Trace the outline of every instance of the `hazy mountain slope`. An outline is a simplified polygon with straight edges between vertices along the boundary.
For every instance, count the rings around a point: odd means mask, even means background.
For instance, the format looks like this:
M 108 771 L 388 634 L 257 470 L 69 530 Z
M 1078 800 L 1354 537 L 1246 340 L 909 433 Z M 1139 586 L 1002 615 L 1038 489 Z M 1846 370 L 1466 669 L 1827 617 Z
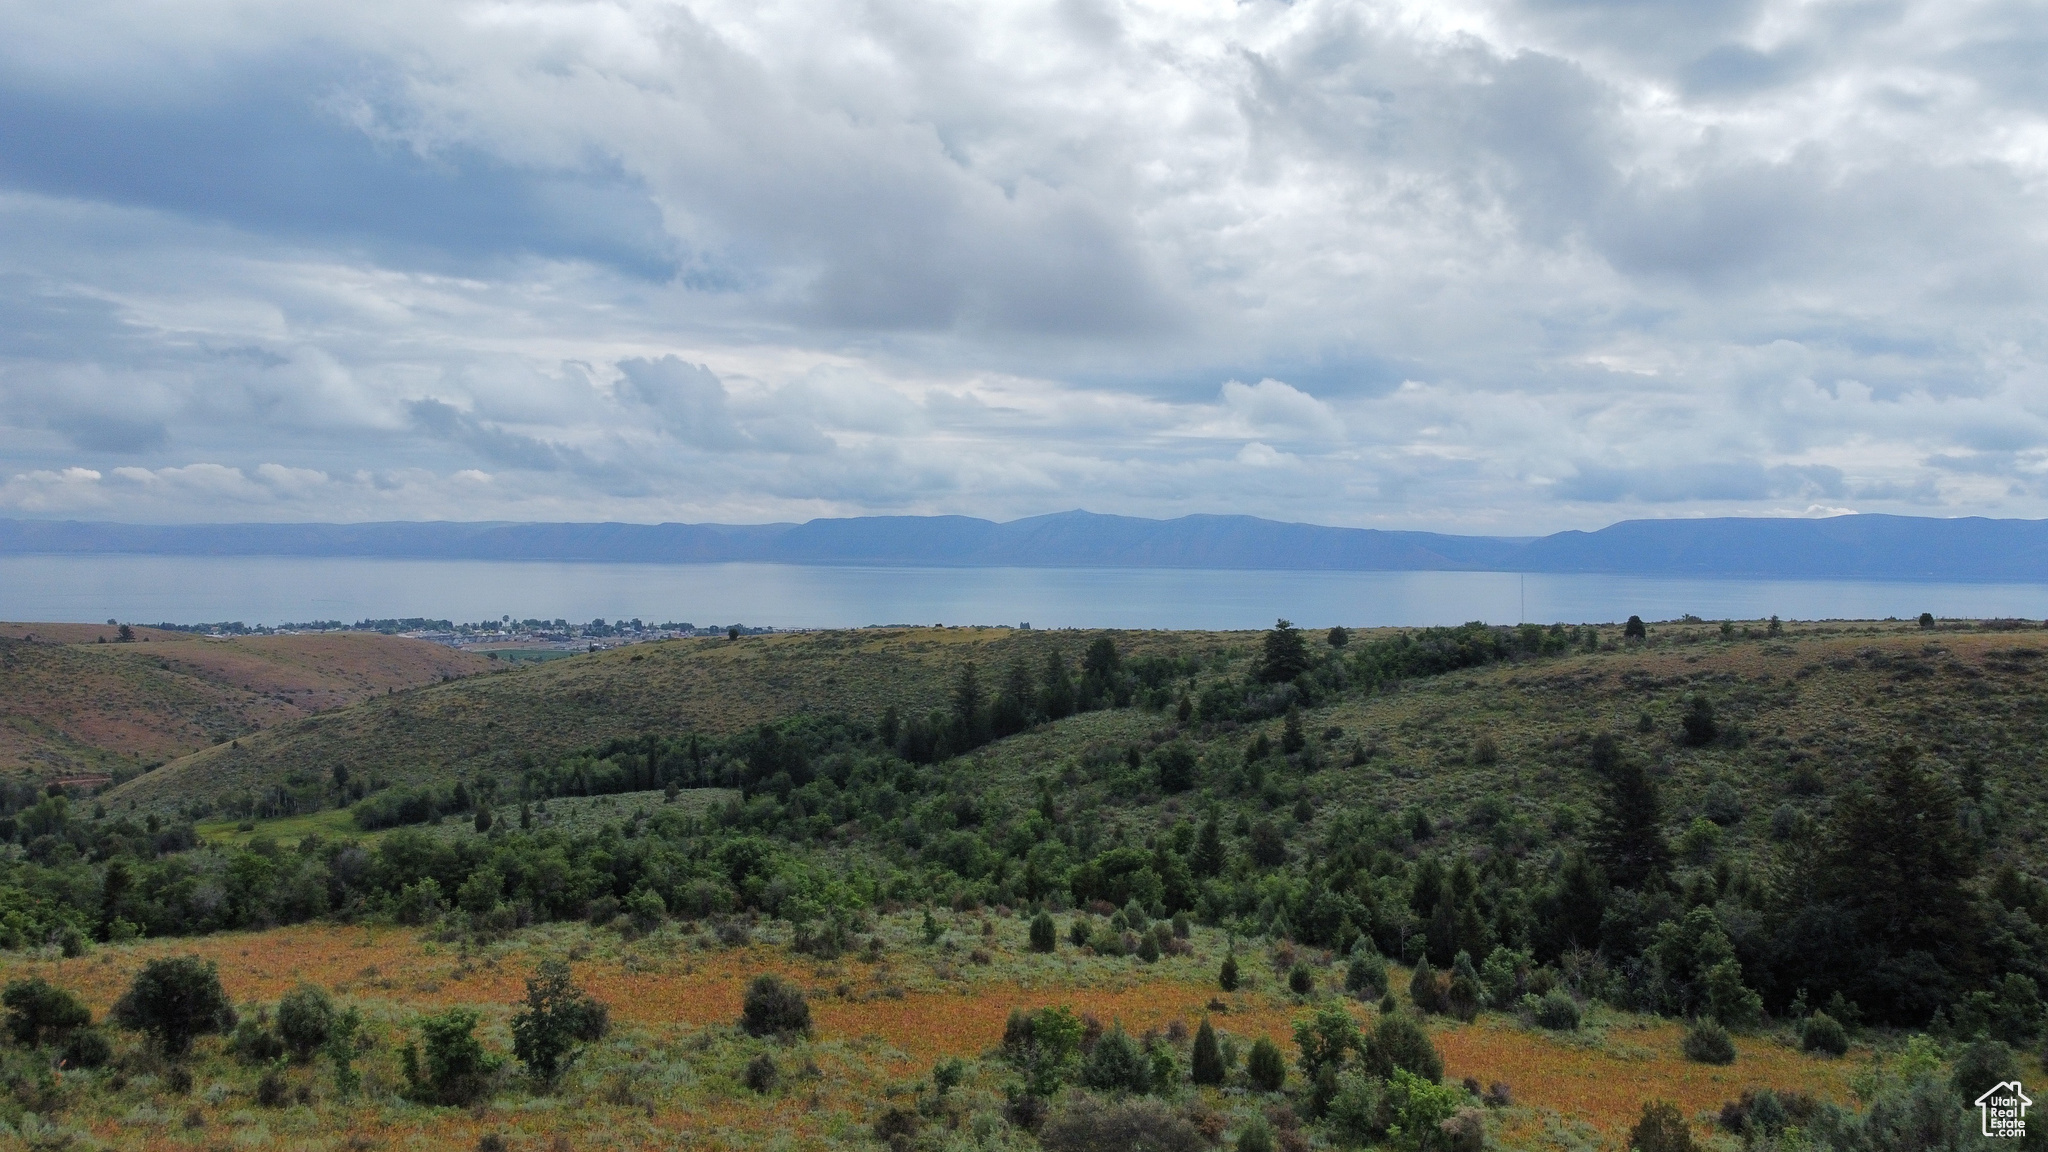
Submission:
M 135 643 L 95 643 L 98 634 L 114 635 L 112 627 L 15 623 L 0 629 L 0 637 L 35 635 L 38 641 L 0 638 L 0 769 L 49 776 L 130 770 L 397 689 L 468 675 L 494 665 L 484 658 L 416 640 L 362 633 L 209 639 L 143 628 Z
M 1925 518 L 1867 515 L 1814 519 L 1629 520 L 1595 532 L 1564 532 L 1541 538 L 1467 536 L 1291 524 L 1254 517 L 1197 515 L 1164 521 L 1072 511 L 1002 523 L 960 516 L 821 519 L 799 525 L 419 523 L 147 526 L 93 523 L 0 520 L 0 553 L 352 556 L 689 563 L 730 561 L 899 566 L 1023 566 L 1337 570 L 1471 570 L 1709 576 L 1814 576 L 2033 582 L 2048 579 L 2048 521 Z

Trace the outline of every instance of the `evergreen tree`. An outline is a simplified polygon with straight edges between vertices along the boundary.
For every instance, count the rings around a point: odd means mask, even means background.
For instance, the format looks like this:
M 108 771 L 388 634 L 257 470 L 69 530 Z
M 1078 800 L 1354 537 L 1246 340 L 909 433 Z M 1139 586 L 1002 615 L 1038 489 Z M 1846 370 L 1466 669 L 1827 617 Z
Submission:
M 1047 719 L 1056 720 L 1071 715 L 1076 709 L 1076 692 L 1069 668 L 1060 652 L 1056 649 L 1048 652 L 1041 680 L 1040 707 Z
M 1957 794 L 1948 781 L 1919 768 L 1917 749 L 1908 746 L 1895 750 L 1873 788 L 1857 789 L 1844 797 L 1822 862 L 1821 895 L 1846 916 L 1858 954 L 1836 958 L 1856 1001 L 1893 1021 L 1916 1024 L 1985 973 L 1979 943 L 1984 936 L 1982 913 L 1969 886 L 1978 869 L 1970 839 L 1959 834 Z
M 951 717 L 954 734 L 954 748 L 958 750 L 971 749 L 987 742 L 989 735 L 989 719 L 975 664 L 971 661 L 963 665 L 954 685 Z
M 1205 878 L 1220 875 L 1227 860 L 1226 853 L 1221 837 L 1220 823 L 1217 815 L 1213 810 L 1200 828 L 1189 858 L 1190 869 L 1195 876 Z
M 1299 707 L 1290 706 L 1285 715 L 1281 745 L 1282 753 L 1290 755 L 1303 750 L 1306 746 L 1306 738 L 1302 725 Z
M 1252 1047 L 1247 1060 L 1247 1074 L 1253 1086 L 1264 1092 L 1276 1092 L 1284 1085 L 1286 1070 L 1284 1059 L 1278 1047 L 1269 1038 L 1261 1036 Z
M 1262 660 L 1256 675 L 1260 681 L 1268 683 L 1286 683 L 1292 681 L 1311 667 L 1305 640 L 1291 622 L 1283 618 L 1277 621 L 1275 627 L 1266 633 L 1263 642 Z
M 1049 913 L 1041 910 L 1030 924 L 1029 944 L 1032 951 L 1042 953 L 1050 953 L 1055 951 L 1057 945 L 1055 924 Z
M 1673 857 L 1664 832 L 1664 815 L 1657 786 L 1639 762 L 1620 754 L 1612 736 L 1604 734 L 1595 741 L 1593 760 L 1596 770 L 1606 765 L 1604 803 L 1592 833 L 1595 858 L 1606 876 L 1622 888 L 1638 888 L 1669 871 Z
M 1209 1019 L 1205 1017 L 1199 1027 L 1193 1043 L 1191 1078 L 1196 1085 L 1219 1085 L 1223 1083 L 1226 1073 L 1216 1033 Z
M 527 981 L 525 1005 L 512 1022 L 515 1055 L 542 1085 L 553 1085 L 580 1045 L 601 1038 L 608 1027 L 609 1009 L 572 983 L 569 965 L 561 960 L 543 961 Z
M 1020 659 L 1012 662 L 990 713 L 990 733 L 998 739 L 1023 731 L 1030 726 L 1035 705 L 1034 694 L 1029 671 Z

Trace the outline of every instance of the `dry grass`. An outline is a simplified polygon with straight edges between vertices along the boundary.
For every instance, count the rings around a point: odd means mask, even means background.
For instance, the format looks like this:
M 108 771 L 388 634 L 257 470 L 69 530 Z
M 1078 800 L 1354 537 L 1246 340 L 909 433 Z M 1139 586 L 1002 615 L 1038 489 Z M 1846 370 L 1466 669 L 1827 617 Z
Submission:
M 15 624 L 0 626 L 0 757 L 0 771 L 25 772 L 44 777 L 136 767 L 276 727 L 383 693 L 468 675 L 493 665 L 483 658 L 421 641 L 363 633 L 211 639 L 141 628 L 136 643 L 113 643 L 111 628 L 76 625 Z M 95 642 L 102 632 L 111 642 Z
M 320 985 L 369 1014 L 379 1049 L 364 1061 L 372 1086 L 396 1084 L 394 1051 L 415 1013 L 458 1004 L 483 1009 L 485 1043 L 503 1052 L 508 1045 L 507 1022 L 533 963 L 547 956 L 570 956 L 578 981 L 612 1006 L 617 1035 L 555 1096 L 524 1102 L 516 1091 L 472 1114 L 407 1107 L 373 1095 L 353 1103 L 330 1100 L 312 1072 L 293 1074 L 317 1091 L 313 1107 L 253 1112 L 245 1098 L 255 1077 L 220 1058 L 218 1040 L 201 1042 L 201 1084 L 222 1083 L 205 1112 L 243 1145 L 341 1149 L 350 1133 L 379 1146 L 465 1147 L 494 1130 L 543 1146 L 560 1133 L 575 1147 L 834 1147 L 950 1055 L 974 1060 L 997 1046 L 1009 1010 L 1061 1003 L 1138 1034 L 1179 1020 L 1191 1029 L 1206 1015 L 1243 1042 L 1269 1035 L 1291 1053 L 1292 1023 L 1308 1009 L 1269 982 L 1223 997 L 1227 1011 L 1210 1012 L 1217 994 L 1208 977 L 1225 944 L 1219 935 L 1197 931 L 1197 956 L 1154 965 L 1025 952 L 1022 922 L 999 918 L 993 938 L 981 934 L 977 916 L 952 917 L 951 936 L 990 948 L 992 964 L 966 965 L 959 951 L 915 945 L 916 916 L 888 917 L 876 930 L 889 944 L 881 959 L 809 960 L 767 941 L 729 949 L 672 929 L 635 943 L 577 925 L 553 925 L 474 952 L 394 928 L 312 926 L 104 948 L 88 958 L 13 962 L 0 978 L 37 974 L 78 991 L 103 1013 L 148 957 L 190 953 L 217 962 L 229 993 L 241 1004 L 271 1002 L 302 980 Z M 1497 1116 L 1497 1136 L 1509 1147 L 1538 1147 L 1562 1126 L 1607 1142 L 1625 1131 L 1647 1098 L 1670 1098 L 1697 1119 L 1747 1087 L 1766 1085 L 1847 1100 L 1847 1079 L 1868 1057 L 1818 1061 L 1764 1038 L 1742 1038 L 1736 1064 L 1712 1069 L 1679 1059 L 1677 1025 L 1598 1012 L 1588 1032 L 1560 1039 L 1491 1015 L 1470 1026 L 1437 1022 L 1433 1029 L 1450 1077 L 1511 1084 L 1517 1106 Z M 818 1034 L 793 1048 L 743 1040 L 732 1029 L 746 981 L 774 971 L 807 988 Z M 132 1088 L 119 1100 L 84 1100 L 76 1112 L 97 1137 L 121 1148 L 187 1148 L 195 1138 L 173 1122 L 188 1102 L 165 1102 L 160 1123 L 136 1123 L 138 1093 Z M 737 1069 L 752 1052 L 773 1052 L 791 1081 L 782 1093 L 760 1098 L 736 1086 Z M 985 1093 L 999 1087 L 1001 1069 L 986 1065 L 976 1082 Z M 1373 1010 L 1353 1004 L 1362 1025 Z

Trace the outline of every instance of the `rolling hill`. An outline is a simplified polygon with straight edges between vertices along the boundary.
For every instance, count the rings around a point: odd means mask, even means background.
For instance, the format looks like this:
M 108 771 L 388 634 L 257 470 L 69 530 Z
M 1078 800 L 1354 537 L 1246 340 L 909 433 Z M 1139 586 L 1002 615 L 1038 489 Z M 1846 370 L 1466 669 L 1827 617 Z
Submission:
M 365 633 L 336 633 L 215 639 L 148 628 L 137 629 L 135 643 L 120 643 L 112 626 L 35 623 L 0 623 L 0 771 L 44 778 L 127 773 L 219 743 L 228 742 L 387 692 L 469 675 L 496 665 L 481 657 L 416 640 Z
M 445 781 L 464 774 L 508 772 L 525 756 L 544 762 L 619 737 L 694 730 L 721 735 L 794 714 L 842 714 L 872 720 L 893 704 L 909 715 L 942 706 L 962 666 L 973 661 L 990 685 L 1017 659 L 1036 669 L 1055 646 L 1074 662 L 1096 633 L 959 628 L 917 628 L 752 636 L 736 643 L 711 638 L 633 645 L 410 690 L 317 716 L 298 718 L 233 743 L 204 748 L 121 786 L 107 796 L 108 804 L 156 810 L 258 789 L 297 773 L 324 777 L 336 762 L 390 783 Z M 1249 643 L 1245 635 L 1225 633 L 1117 633 L 1126 656 L 1180 652 L 1208 655 Z

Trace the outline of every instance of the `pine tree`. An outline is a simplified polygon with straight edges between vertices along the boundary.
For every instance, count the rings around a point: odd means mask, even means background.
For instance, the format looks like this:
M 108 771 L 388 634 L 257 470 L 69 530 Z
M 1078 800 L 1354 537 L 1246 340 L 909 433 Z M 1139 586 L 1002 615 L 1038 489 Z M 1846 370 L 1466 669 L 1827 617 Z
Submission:
M 1639 762 L 1620 754 L 1611 734 L 1595 740 L 1593 759 L 1596 770 L 1606 765 L 1606 795 L 1592 835 L 1595 858 L 1608 878 L 1620 888 L 1637 888 L 1669 871 L 1673 857 L 1663 829 L 1664 819 L 1658 788 Z
M 1031 922 L 1029 939 L 1031 951 L 1042 953 L 1050 953 L 1056 950 L 1056 930 L 1052 917 L 1046 911 L 1040 911 Z
M 1069 668 L 1060 652 L 1055 649 L 1048 652 L 1041 680 L 1040 708 L 1049 720 L 1056 720 L 1072 714 L 1076 706 L 1075 689 Z
M 1309 669 L 1310 662 L 1305 641 L 1292 623 L 1284 618 L 1278 620 L 1274 628 L 1266 633 L 1263 641 L 1262 660 L 1256 678 L 1267 683 L 1289 683 Z
M 1220 874 L 1226 862 L 1226 853 L 1221 838 L 1220 824 L 1217 816 L 1213 811 L 1200 829 L 1189 857 L 1190 870 L 1198 877 L 1213 877 Z
M 1205 1017 L 1199 1027 L 1193 1043 L 1191 1077 L 1196 1085 L 1219 1085 L 1223 1083 L 1226 1073 L 1216 1033 L 1209 1019 Z
M 1234 992 L 1240 987 L 1240 979 L 1238 963 L 1234 951 L 1225 958 L 1222 964 L 1219 975 L 1219 987 L 1226 992 Z

